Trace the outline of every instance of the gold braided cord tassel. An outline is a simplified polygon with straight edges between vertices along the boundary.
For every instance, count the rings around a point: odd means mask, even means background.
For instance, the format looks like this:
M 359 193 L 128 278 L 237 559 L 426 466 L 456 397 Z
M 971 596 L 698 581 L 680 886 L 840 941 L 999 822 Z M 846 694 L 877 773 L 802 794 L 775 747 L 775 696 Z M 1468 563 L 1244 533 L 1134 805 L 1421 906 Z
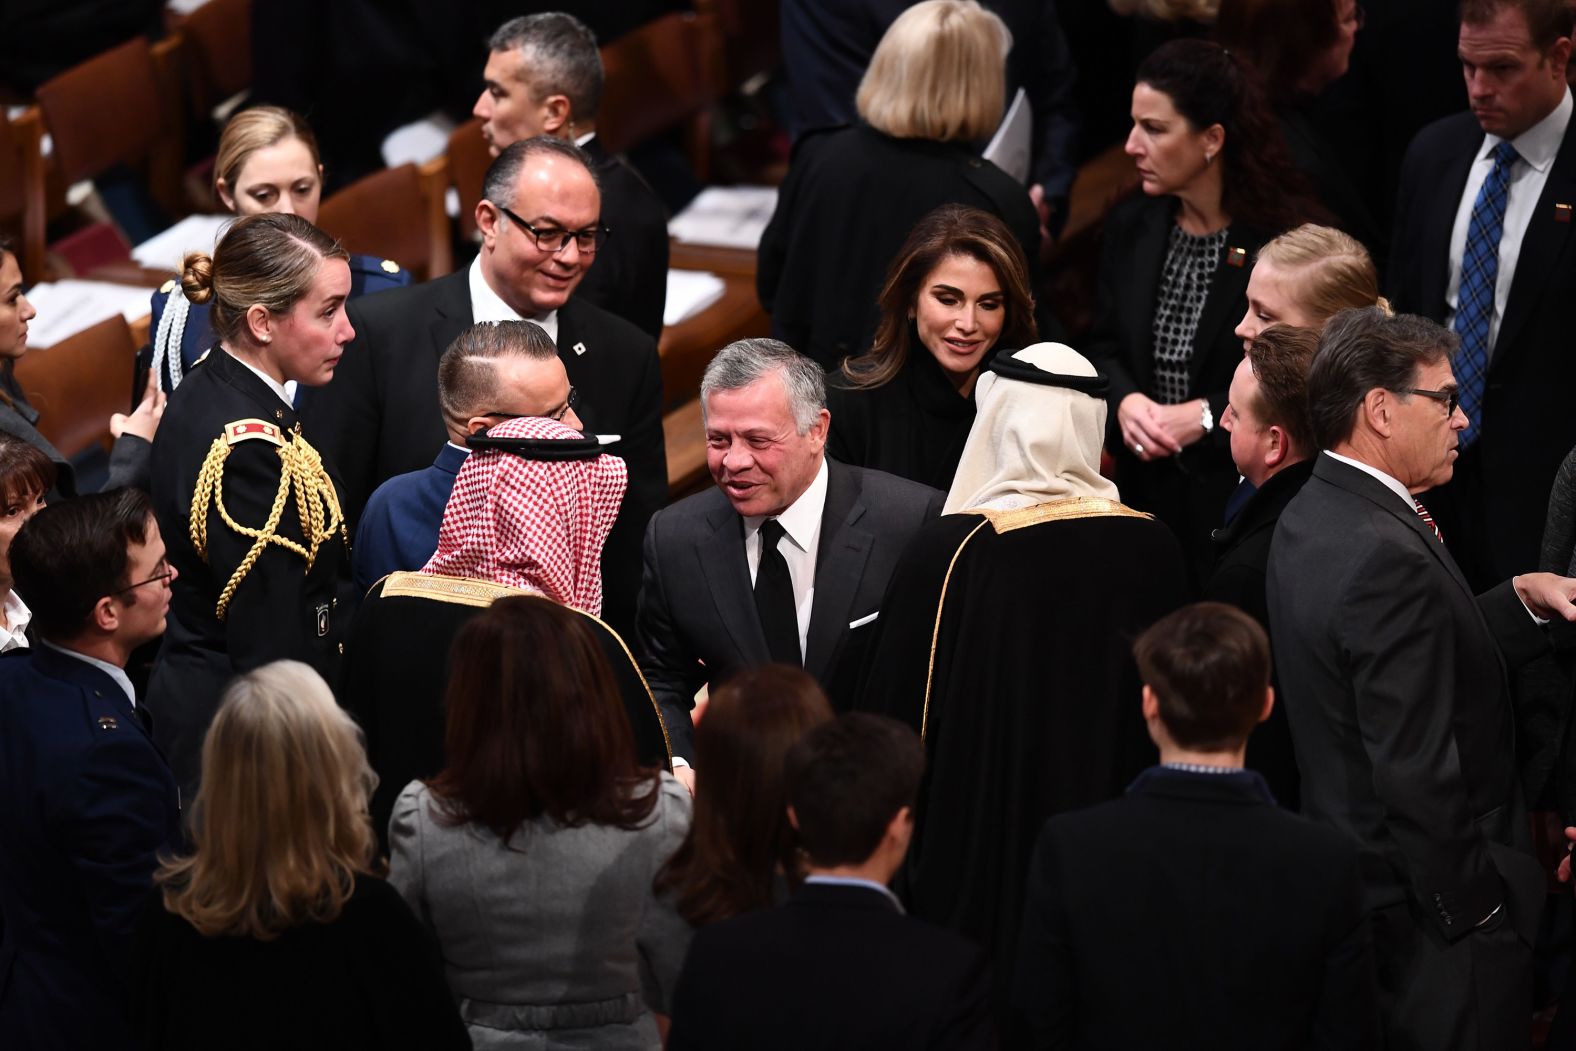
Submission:
M 311 570 L 319 547 L 337 534 L 348 546 L 348 536 L 335 489 L 318 453 L 298 432 L 277 446 L 282 475 L 267 519 L 260 529 L 242 525 L 230 515 L 223 501 L 223 466 L 229 454 L 230 444 L 223 436 L 215 440 L 199 471 L 192 502 L 190 524 L 191 539 L 199 557 L 208 562 L 207 524 L 210 502 L 226 526 L 241 535 L 253 538 L 253 544 L 228 580 L 218 599 L 215 616 L 223 622 L 235 591 L 269 544 L 278 545 L 301 557 L 307 563 L 304 572 Z M 306 542 L 304 546 L 276 532 L 293 489 L 300 523 Z

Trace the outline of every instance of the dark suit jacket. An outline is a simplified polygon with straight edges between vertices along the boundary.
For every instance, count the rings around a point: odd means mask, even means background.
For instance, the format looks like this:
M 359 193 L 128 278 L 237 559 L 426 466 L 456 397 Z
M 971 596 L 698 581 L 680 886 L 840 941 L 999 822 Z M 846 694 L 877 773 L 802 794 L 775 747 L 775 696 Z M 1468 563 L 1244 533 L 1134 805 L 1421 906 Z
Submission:
M 386 480 L 374 491 L 363 512 L 353 543 L 353 576 L 357 591 L 364 595 L 379 579 L 396 571 L 419 571 L 435 553 L 442 520 L 460 468 L 464 465 L 468 453 L 446 441 L 431 466 Z
M 653 190 L 623 159 L 604 150 L 600 137 L 594 137 L 583 148 L 592 159 L 601 190 L 601 224 L 612 231 L 576 291 L 577 297 L 631 322 L 655 339 L 661 338 L 669 253 L 666 209 Z
M 1253 493 L 1234 519 L 1213 534 L 1220 556 L 1202 594 L 1203 599 L 1231 604 L 1252 616 L 1268 632 L 1270 627 L 1266 582 L 1271 543 L 1279 516 L 1312 474 L 1313 460 L 1296 463 L 1267 479 L 1265 485 Z M 1299 777 L 1284 702 L 1277 701 L 1268 720 L 1255 729 L 1249 744 L 1249 761 L 1265 778 L 1279 804 L 1293 811 L 1300 809 Z M 1272 668 L 1272 683 L 1280 696 L 1280 679 Z
M 1501 903 L 1530 945 L 1544 879 L 1529 854 L 1529 830 L 1516 776 L 1513 722 L 1505 669 L 1545 652 L 1548 643 L 1508 583 L 1476 598 L 1446 548 L 1393 491 L 1361 471 L 1321 454 L 1310 479 L 1280 517 L 1270 555 L 1268 587 L 1273 644 L 1302 777 L 1303 814 L 1347 832 L 1361 848 L 1366 905 L 1370 911 L 1409 902 L 1419 923 L 1432 926 L 1438 938 L 1454 943 Z
M 61 1049 L 124 1047 L 130 1043 L 124 1015 L 131 976 L 131 934 L 156 866 L 156 851 L 179 844 L 179 808 L 175 781 L 121 687 L 105 671 L 42 647 L 0 657 L 0 913 L 5 918 L 0 943 L 0 1044 L 8 1048 Z
M 1234 329 L 1246 309 L 1245 294 L 1253 257 L 1266 238 L 1262 233 L 1234 223 L 1197 325 L 1190 364 L 1190 396 L 1208 399 L 1217 428 L 1177 456 L 1141 463 L 1121 441 L 1116 409 L 1133 392 L 1154 396 L 1154 318 L 1176 207 L 1174 198 L 1137 196 L 1118 204 L 1105 219 L 1094 318 L 1085 353 L 1110 380 L 1107 446 L 1115 458 L 1116 480 L 1124 504 L 1156 514 L 1176 531 L 1201 578 L 1213 560 L 1209 536 L 1222 519 L 1225 503 L 1238 478 L 1229 450 L 1229 434 L 1218 425 L 1225 411 L 1229 384 L 1244 351 Z
M 1197 774 L 1156 767 L 1141 775 L 1122 799 L 1050 818 L 1042 831 L 1030 871 L 1014 996 L 1015 1013 L 1026 1028 L 1024 1046 L 1039 1048 L 1127 1049 L 1169 1047 L 1231 1049 L 1354 1049 L 1374 1046 L 1371 943 L 1360 900 L 1357 851 L 1346 837 L 1275 808 L 1255 774 Z
M 437 399 L 436 364 L 451 342 L 473 322 L 466 269 L 423 284 L 372 296 L 351 303 L 347 310 L 358 337 L 348 346 L 334 378 L 328 385 L 304 392 L 299 406 L 304 425 L 343 479 L 343 502 L 353 530 L 370 493 L 387 478 L 429 466 L 446 437 Z M 640 576 L 639 545 L 648 518 L 666 500 L 667 488 L 660 367 L 654 341 L 627 322 L 575 297 L 558 312 L 558 347 L 570 381 L 580 395 L 579 415 L 590 433 L 619 434 L 623 440 L 609 450 L 626 460 L 630 482 L 616 524 L 603 550 L 604 616 L 620 632 L 631 628 Z
M 1481 415 L 1481 437 L 1458 458 L 1452 483 L 1423 497 L 1469 581 L 1479 589 L 1536 566 L 1546 500 L 1562 458 L 1576 443 L 1576 414 L 1569 410 L 1569 393 L 1576 388 L 1576 356 L 1566 351 L 1570 341 L 1570 291 L 1576 287 L 1576 244 L 1568 211 L 1556 211 L 1555 204 L 1576 204 L 1576 128 L 1572 126 L 1560 148 L 1520 246 L 1516 270 L 1491 357 Z M 1396 309 L 1444 321 L 1451 234 L 1470 168 L 1485 136 L 1471 113 L 1460 113 L 1428 125 L 1413 141 L 1403 165 L 1387 287 Z
M 1038 220 L 1025 188 L 964 144 L 893 138 L 862 125 L 809 134 L 797 145 L 773 215 L 761 238 L 756 286 L 761 302 L 772 315 L 775 335 L 828 368 L 869 348 L 878 319 L 877 299 L 893 259 L 918 220 L 945 203 L 974 206 L 998 216 L 1014 234 L 1034 268 L 1038 259 Z
M 692 697 L 704 682 L 716 687 L 740 669 L 771 661 L 754 602 L 741 520 L 721 491 L 712 487 L 654 515 L 646 534 L 638 629 L 647 681 L 662 710 L 675 756 L 692 757 Z M 849 624 L 878 612 L 882 595 L 904 546 L 919 527 L 939 514 L 945 496 L 937 491 L 894 476 L 828 461 L 829 479 L 816 563 L 814 605 L 806 641 L 805 669 L 819 680 L 836 708 L 846 709 L 851 702 L 875 623 L 850 630 Z
M 698 931 L 691 945 L 674 996 L 669 1049 L 814 1049 L 828 1051 L 990 1048 L 996 1046 L 988 1010 L 988 969 L 982 951 L 954 933 L 902 915 L 890 898 L 866 886 L 804 884 L 785 905 L 733 918 Z

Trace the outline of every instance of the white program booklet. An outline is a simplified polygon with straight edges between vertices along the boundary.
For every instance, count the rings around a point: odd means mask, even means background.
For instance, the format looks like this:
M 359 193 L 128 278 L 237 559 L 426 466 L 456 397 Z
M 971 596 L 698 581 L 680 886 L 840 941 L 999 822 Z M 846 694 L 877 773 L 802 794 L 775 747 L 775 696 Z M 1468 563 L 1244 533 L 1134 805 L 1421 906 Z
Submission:
M 990 161 L 1023 184 L 1028 186 L 1031 169 L 1032 131 L 1032 107 L 1021 87 L 1017 92 L 1002 122 L 982 154 L 983 158 Z

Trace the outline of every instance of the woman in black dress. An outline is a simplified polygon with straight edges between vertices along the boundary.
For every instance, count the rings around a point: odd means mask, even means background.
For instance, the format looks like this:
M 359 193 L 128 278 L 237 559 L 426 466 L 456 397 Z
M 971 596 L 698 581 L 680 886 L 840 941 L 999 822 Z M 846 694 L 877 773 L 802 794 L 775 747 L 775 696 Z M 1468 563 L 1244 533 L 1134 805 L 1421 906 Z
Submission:
M 1225 433 L 1217 427 L 1242 350 L 1232 328 L 1244 311 L 1244 295 L 1255 251 L 1271 236 L 1300 222 L 1312 208 L 1303 181 L 1291 165 L 1262 93 L 1237 57 L 1214 43 L 1178 39 L 1157 49 L 1140 67 L 1132 101 L 1133 127 L 1125 147 L 1138 169 L 1143 194 L 1114 208 L 1105 225 L 1095 313 L 1086 354 L 1111 381 L 1109 442 L 1123 503 L 1156 515 L 1177 533 L 1200 579 L 1213 561 L 1210 532 L 1222 522 L 1226 499 L 1238 480 Z
M 922 218 L 893 262 L 880 295 L 881 318 L 872 347 L 861 356 L 845 360 L 828 384 L 828 406 L 831 412 L 830 455 L 841 462 L 895 474 L 945 491 L 949 488 L 975 415 L 973 387 L 980 371 L 1000 346 L 1018 350 L 1038 342 L 1027 261 L 1019 244 L 1000 218 L 976 208 L 946 204 Z
M 230 685 L 203 750 L 206 779 L 195 803 L 191 852 L 165 861 L 154 878 L 158 886 L 137 925 L 132 1014 L 140 1045 L 161 1051 L 219 1047 L 234 1049 L 470 1048 L 470 1041 L 444 980 L 437 945 L 395 890 L 380 878 L 375 842 L 366 812 L 373 778 L 355 726 L 318 675 L 300 662 L 279 661 L 255 670 Z
M 353 330 L 343 308 L 352 283 L 345 250 L 303 218 L 285 213 L 240 218 L 227 232 L 214 255 L 188 255 L 181 283 L 194 303 L 209 303 L 219 345 L 194 368 L 171 397 L 152 452 L 152 496 L 172 564 L 178 571 L 164 643 L 150 681 L 147 706 L 157 719 L 155 735 L 188 799 L 198 782 L 201 741 L 229 678 L 279 658 L 305 661 L 331 682 L 337 681 L 342 633 L 350 615 L 349 548 L 332 474 L 297 423 L 293 386 L 328 383 Z

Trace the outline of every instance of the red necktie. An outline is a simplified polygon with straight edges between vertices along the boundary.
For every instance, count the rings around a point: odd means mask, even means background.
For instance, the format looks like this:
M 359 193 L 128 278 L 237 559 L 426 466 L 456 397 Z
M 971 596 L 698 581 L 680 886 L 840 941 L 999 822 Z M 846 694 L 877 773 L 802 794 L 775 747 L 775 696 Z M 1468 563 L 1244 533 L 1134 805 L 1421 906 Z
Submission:
M 1426 508 L 1421 502 L 1414 499 L 1414 507 L 1418 516 L 1422 521 L 1432 532 L 1437 539 L 1443 542 L 1442 534 L 1433 518 Z

